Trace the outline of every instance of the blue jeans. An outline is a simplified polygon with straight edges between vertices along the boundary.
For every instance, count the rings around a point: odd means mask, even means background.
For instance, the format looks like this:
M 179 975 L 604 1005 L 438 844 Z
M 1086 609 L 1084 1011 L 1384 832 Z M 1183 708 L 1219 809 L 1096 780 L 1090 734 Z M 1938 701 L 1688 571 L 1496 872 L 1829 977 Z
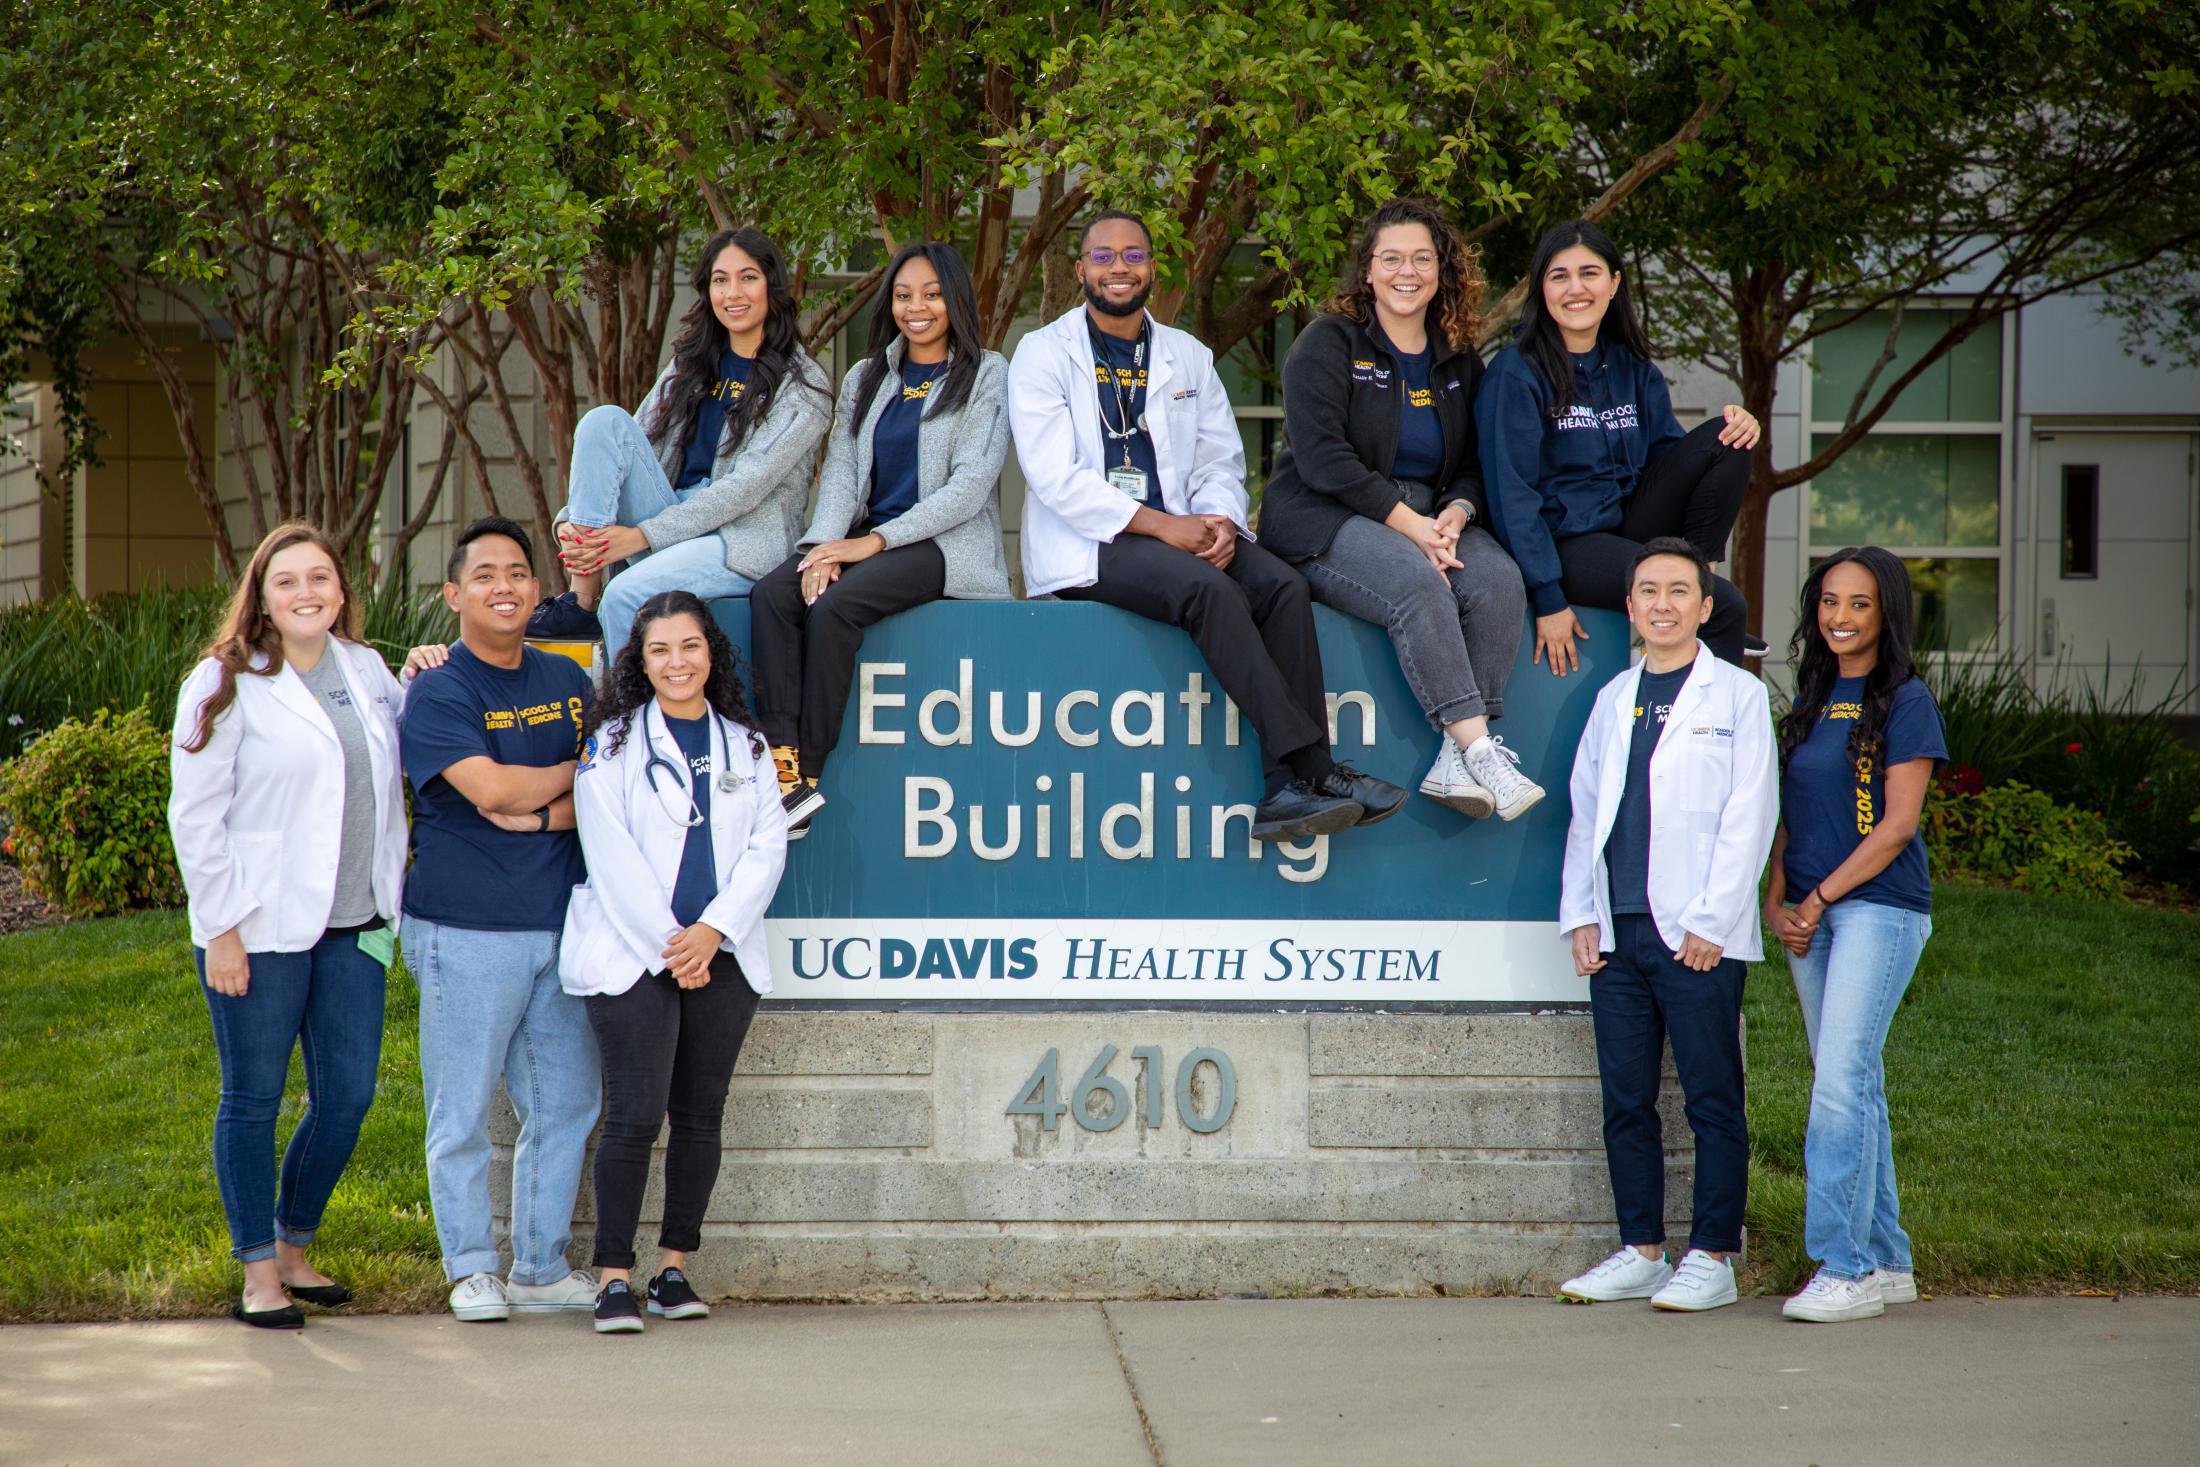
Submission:
M 570 469 L 566 519 L 578 526 L 600 528 L 615 524 L 633 527 L 690 497 L 704 485 L 678 491 L 670 485 L 645 432 L 631 413 L 606 403 L 589 410 L 577 425 Z M 747 596 L 754 583 L 726 566 L 724 541 L 714 533 L 633 557 L 606 584 L 598 609 L 607 659 L 615 656 L 630 634 L 635 613 L 653 594 L 683 588 L 706 600 Z
M 1883 1059 L 1883 1044 L 1931 930 L 1931 918 L 1923 913 L 1851 899 L 1828 906 L 1806 955 L 1789 959 L 1815 1069 L 1806 1137 L 1806 1250 L 1832 1277 L 1857 1281 L 1878 1268 L 1908 1272 L 1912 1267 L 1911 1241 L 1900 1225 Z
M 426 1117 L 426 1154 L 430 1194 L 447 1277 L 455 1279 L 499 1269 L 489 1185 L 491 1108 L 499 1076 L 521 1125 L 512 1160 L 512 1282 L 553 1284 L 572 1270 L 565 1256 L 587 1140 L 600 1111 L 601 1083 L 597 1044 L 580 999 L 561 991 L 558 969 L 558 932 L 503 932 L 454 927 L 407 915 L 403 923 L 404 955 L 420 990 L 420 1050 Z
M 1727 1252 L 1740 1250 L 1746 1206 L 1749 1152 L 1739 1016 L 1747 965 L 1725 958 L 1704 973 L 1679 963 L 1648 914 L 1618 914 L 1613 917 L 1615 948 L 1591 980 L 1591 1009 L 1602 1093 L 1607 1160 L 1623 1244 L 1651 1245 L 1664 1242 L 1665 1155 L 1657 1107 L 1664 1046 L 1670 1040 L 1696 1148 L 1691 1248 Z
M 222 1092 L 214 1128 L 213 1157 L 236 1259 L 250 1263 L 275 1257 L 277 1239 L 303 1248 L 314 1240 L 325 1208 L 351 1156 L 374 1095 L 383 1024 L 386 972 L 382 964 L 359 949 L 357 933 L 326 935 L 311 949 L 294 953 L 250 953 L 248 991 L 241 997 L 226 997 L 205 986 L 205 950 L 194 947 L 194 958 L 209 1008 L 222 1075 Z M 293 1049 L 302 1044 L 307 1102 L 282 1156 L 279 1188 L 273 1141 Z

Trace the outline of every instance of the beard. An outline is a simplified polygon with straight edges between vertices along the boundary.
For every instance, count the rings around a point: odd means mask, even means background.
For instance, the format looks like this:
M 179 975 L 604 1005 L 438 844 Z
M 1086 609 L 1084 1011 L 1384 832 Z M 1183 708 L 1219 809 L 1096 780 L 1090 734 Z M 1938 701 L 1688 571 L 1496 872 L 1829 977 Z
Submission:
M 1085 299 L 1090 307 L 1101 314 L 1113 317 L 1127 317 L 1136 315 L 1143 311 L 1153 289 L 1153 284 L 1150 280 L 1132 299 L 1120 304 L 1110 301 L 1090 284 L 1084 286 Z

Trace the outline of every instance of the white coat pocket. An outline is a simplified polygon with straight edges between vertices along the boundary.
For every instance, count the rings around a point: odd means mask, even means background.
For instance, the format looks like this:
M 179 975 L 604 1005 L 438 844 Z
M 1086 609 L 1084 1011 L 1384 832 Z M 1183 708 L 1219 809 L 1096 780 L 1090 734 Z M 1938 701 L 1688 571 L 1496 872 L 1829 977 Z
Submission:
M 1733 785 L 1734 740 L 1731 732 L 1705 726 L 1680 731 L 1680 767 L 1677 771 L 1677 791 L 1680 808 L 1691 813 L 1715 814 L 1723 810 Z

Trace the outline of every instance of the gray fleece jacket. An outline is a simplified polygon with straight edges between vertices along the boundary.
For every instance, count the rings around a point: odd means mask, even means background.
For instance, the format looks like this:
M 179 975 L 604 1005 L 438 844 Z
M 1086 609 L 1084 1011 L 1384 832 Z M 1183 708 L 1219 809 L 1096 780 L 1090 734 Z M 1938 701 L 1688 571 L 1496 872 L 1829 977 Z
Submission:
M 1010 443 L 1006 417 L 1006 361 L 999 353 L 984 351 L 967 400 L 951 412 L 930 411 L 920 420 L 918 435 L 918 502 L 908 511 L 876 528 L 889 549 L 933 539 L 945 563 L 945 595 L 960 599 L 1008 599 L 1010 590 L 1001 537 L 998 479 Z M 887 348 L 887 372 L 854 434 L 847 432 L 862 368 L 847 373 L 840 395 L 836 425 L 828 441 L 814 516 L 799 542 L 800 548 L 847 536 L 867 503 L 872 471 L 874 429 L 898 382 L 907 342 L 898 336 Z
M 724 541 L 726 568 L 753 581 L 759 579 L 789 556 L 816 469 L 819 448 L 832 423 L 830 385 L 822 369 L 799 346 L 763 417 L 736 449 L 722 437 L 708 483 L 692 491 L 687 499 L 636 525 L 654 551 L 714 532 Z M 668 481 L 677 481 L 683 453 L 678 434 L 649 432 Z M 673 379 L 676 364 L 668 364 L 634 414 L 648 432 L 659 400 Z

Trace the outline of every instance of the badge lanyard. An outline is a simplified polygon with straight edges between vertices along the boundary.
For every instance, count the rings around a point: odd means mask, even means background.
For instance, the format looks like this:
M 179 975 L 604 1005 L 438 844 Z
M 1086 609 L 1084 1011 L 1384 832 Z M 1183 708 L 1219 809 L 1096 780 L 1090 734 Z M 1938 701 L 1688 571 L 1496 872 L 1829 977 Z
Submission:
M 1108 421 L 1103 398 L 1100 415 L 1105 438 L 1122 444 L 1122 464 L 1106 471 L 1109 484 L 1142 504 L 1149 498 L 1148 476 L 1132 462 L 1130 439 L 1147 429 L 1146 413 L 1142 410 L 1133 416 L 1130 406 L 1138 400 L 1141 389 L 1134 386 L 1127 400 L 1118 372 L 1097 329 L 1088 315 L 1087 324 L 1096 363 L 1106 374 L 1117 410 L 1117 423 Z M 1144 371 L 1148 329 L 1143 325 L 1134 347 L 1133 370 Z

